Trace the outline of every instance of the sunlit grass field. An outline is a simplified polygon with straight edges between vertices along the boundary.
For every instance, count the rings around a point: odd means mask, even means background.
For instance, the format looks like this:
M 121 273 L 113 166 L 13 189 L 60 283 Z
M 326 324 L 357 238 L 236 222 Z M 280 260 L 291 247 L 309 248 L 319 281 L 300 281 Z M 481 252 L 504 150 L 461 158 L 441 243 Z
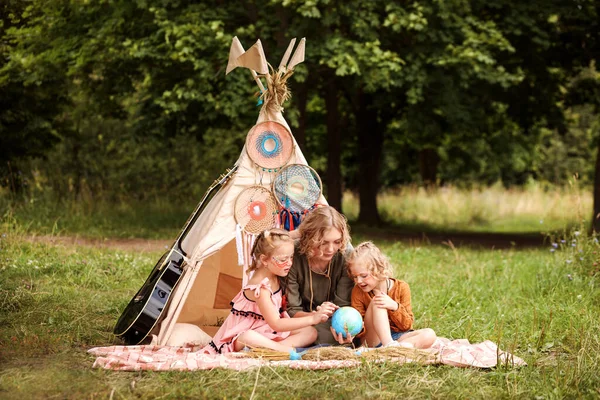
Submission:
M 531 184 L 523 188 L 504 189 L 501 185 L 470 189 L 447 187 L 429 190 L 410 186 L 382 193 L 378 200 L 380 214 L 387 225 L 404 232 L 527 233 L 560 231 L 565 228 L 589 223 L 592 213 L 592 188 L 580 188 L 575 185 L 563 187 L 545 187 L 539 184 Z M 171 239 L 176 237 L 199 199 L 189 199 L 185 202 L 160 199 L 150 201 L 109 204 L 99 201 L 89 201 L 82 203 L 67 201 L 58 201 L 33 196 L 24 202 L 9 202 L 5 193 L 0 193 L 0 211 L 2 215 L 9 214 L 27 231 L 37 234 L 75 235 L 98 238 L 107 237 L 160 239 Z M 343 211 L 353 225 L 359 214 L 358 198 L 350 192 L 346 192 L 343 201 Z
M 430 366 L 364 363 L 359 368 L 321 371 L 295 371 L 282 368 L 265 368 L 244 372 L 221 370 L 190 372 L 116 372 L 92 369 L 93 358 L 85 352 L 92 347 L 119 343 L 111 332 L 115 322 L 131 297 L 139 288 L 159 257 L 161 252 L 129 252 L 28 242 L 25 238 L 32 231 L 6 216 L 0 226 L 0 399 L 60 398 L 83 399 L 195 398 L 276 398 L 566 398 L 597 398 L 600 394 L 600 348 L 598 243 L 580 233 L 552 240 L 544 248 L 494 250 L 413 245 L 383 240 L 376 241 L 389 256 L 396 268 L 396 276 L 410 283 L 417 328 L 432 327 L 441 337 L 466 338 L 474 342 L 489 339 L 526 360 L 529 366 L 516 369 L 501 367 L 489 370 L 463 369 L 447 366 Z M 357 232 L 355 241 L 369 239 Z
M 578 188 L 575 181 L 573 186 L 559 187 L 545 187 L 539 184 L 531 184 L 523 188 L 506 189 L 499 185 L 469 189 L 446 187 L 428 190 L 422 187 L 409 186 L 386 192 L 378 196 L 378 205 L 384 222 L 414 231 L 437 232 L 442 231 L 516 233 L 547 232 L 561 230 L 568 226 L 578 226 L 581 222 L 588 223 L 592 215 L 593 203 L 592 190 Z M 342 209 L 351 221 L 356 219 L 359 213 L 358 198 L 351 193 L 345 193 Z

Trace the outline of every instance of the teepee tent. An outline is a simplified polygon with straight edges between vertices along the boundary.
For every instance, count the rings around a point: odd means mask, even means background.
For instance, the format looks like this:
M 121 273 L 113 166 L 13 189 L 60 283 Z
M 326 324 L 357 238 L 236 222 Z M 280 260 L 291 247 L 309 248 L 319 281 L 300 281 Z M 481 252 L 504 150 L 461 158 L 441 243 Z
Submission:
M 230 301 L 239 292 L 246 277 L 240 262 L 244 257 L 240 254 L 244 245 L 239 235 L 239 224 L 234 211 L 238 197 L 246 188 L 260 186 L 270 191 L 276 174 L 259 165 L 249 156 L 248 141 L 235 165 L 235 172 L 229 180 L 208 203 L 182 241 L 181 247 L 187 256 L 184 271 L 171 297 L 158 330 L 151 333 L 156 335 L 154 342 L 159 345 L 174 344 L 170 339 L 177 324 L 193 324 L 212 336 L 230 312 Z M 248 68 L 259 87 L 263 103 L 256 125 L 270 121 L 282 125 L 290 134 L 290 154 L 286 165 L 307 165 L 306 160 L 292 135 L 289 127 L 282 114 L 282 104 L 289 96 L 285 82 L 292 73 L 295 66 L 303 61 L 305 39 L 301 40 L 292 56 L 295 40 L 290 43 L 278 69 L 269 71 L 260 40 L 246 52 L 236 36 L 232 43 L 227 69 L 227 73 L 238 67 Z M 319 193 L 318 203 L 326 205 L 326 200 Z M 266 78 L 267 88 L 262 84 L 261 77 Z

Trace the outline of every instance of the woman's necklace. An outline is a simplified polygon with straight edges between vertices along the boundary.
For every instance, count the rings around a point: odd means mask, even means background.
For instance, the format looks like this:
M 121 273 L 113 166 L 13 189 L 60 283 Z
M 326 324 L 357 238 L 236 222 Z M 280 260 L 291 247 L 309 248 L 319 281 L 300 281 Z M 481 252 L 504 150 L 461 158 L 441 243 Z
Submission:
M 333 258 L 332 258 L 327 265 L 323 270 L 316 270 L 310 265 L 310 261 L 309 263 L 309 267 L 310 271 L 323 276 L 329 277 L 330 269 Z
M 311 313 L 313 310 L 313 300 L 314 296 L 313 285 L 312 273 L 324 276 L 329 280 L 329 286 L 327 294 L 327 301 L 329 301 L 329 293 L 331 289 L 330 269 L 333 258 L 329 262 L 326 269 L 322 271 L 316 271 L 311 267 L 310 262 L 308 262 L 309 270 L 309 275 L 310 297 L 310 308 Z

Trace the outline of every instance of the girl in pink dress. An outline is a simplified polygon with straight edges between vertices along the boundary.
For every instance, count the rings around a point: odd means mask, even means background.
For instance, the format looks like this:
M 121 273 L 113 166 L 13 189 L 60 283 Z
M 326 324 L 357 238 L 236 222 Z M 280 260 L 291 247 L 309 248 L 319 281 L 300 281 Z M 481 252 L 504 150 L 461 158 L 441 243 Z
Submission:
M 294 242 L 287 231 L 279 229 L 266 230 L 258 236 L 252 250 L 253 262 L 247 273 L 253 273 L 247 284 L 231 302 L 231 312 L 209 344 L 201 351 L 211 354 L 239 351 L 245 347 L 257 347 L 288 352 L 296 347 L 304 347 L 312 344 L 317 339 L 317 332 L 313 325 L 326 321 L 329 317 L 323 312 L 315 312 L 308 316 L 292 319 L 282 307 L 283 299 L 279 278 L 287 276 L 292 265 L 294 249 Z

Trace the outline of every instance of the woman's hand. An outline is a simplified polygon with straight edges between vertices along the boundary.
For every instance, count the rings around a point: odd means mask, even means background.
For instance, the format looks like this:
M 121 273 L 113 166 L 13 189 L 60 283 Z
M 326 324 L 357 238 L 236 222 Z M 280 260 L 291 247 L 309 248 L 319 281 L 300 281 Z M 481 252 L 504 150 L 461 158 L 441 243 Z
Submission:
M 325 302 L 316 308 L 317 312 L 323 313 L 327 315 L 327 317 L 331 317 L 334 312 L 339 308 L 336 304 L 329 302 Z
M 350 334 L 346 328 L 346 338 L 343 337 L 342 333 L 337 333 L 333 327 L 330 327 L 331 332 L 333 336 L 338 342 L 340 344 L 348 344 L 353 342 L 354 337 L 350 335 Z
M 372 300 L 378 308 L 387 309 L 392 311 L 396 311 L 400 305 L 396 301 L 386 294 L 375 288 L 374 290 L 375 295 Z

